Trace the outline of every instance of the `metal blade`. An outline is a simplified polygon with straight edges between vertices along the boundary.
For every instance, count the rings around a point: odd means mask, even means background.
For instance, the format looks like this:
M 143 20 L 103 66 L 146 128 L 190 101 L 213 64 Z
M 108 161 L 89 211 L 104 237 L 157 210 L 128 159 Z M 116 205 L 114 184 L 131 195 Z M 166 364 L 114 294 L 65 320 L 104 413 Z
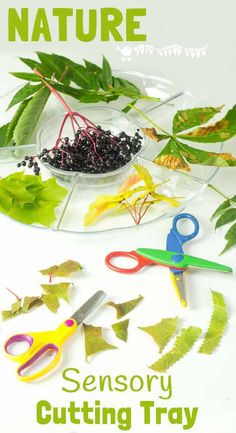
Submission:
M 182 273 L 175 274 L 172 272 L 170 272 L 173 285 L 176 291 L 178 297 L 183 307 L 187 307 L 187 303 L 186 290 L 184 279 L 184 275 L 183 271 Z
M 89 314 L 92 313 L 105 298 L 106 297 L 106 293 L 102 291 L 98 291 L 81 306 L 71 317 L 73 319 L 77 322 L 78 325 L 82 323 Z

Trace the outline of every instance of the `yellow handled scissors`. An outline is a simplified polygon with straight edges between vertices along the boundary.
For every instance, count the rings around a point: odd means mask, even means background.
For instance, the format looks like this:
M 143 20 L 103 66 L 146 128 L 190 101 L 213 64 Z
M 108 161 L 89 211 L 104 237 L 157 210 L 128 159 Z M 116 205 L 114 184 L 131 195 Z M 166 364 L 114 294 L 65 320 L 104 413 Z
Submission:
M 24 334 L 17 334 L 9 338 L 4 345 L 4 351 L 8 358 L 21 364 L 20 365 L 17 370 L 17 375 L 19 379 L 26 382 L 35 380 L 45 375 L 55 368 L 59 362 L 62 354 L 62 347 L 65 341 L 75 332 L 77 328 L 84 320 L 102 301 L 106 296 L 105 292 L 101 291 L 98 291 L 81 306 L 70 318 L 66 320 L 55 330 L 42 332 L 35 332 Z M 29 344 L 27 350 L 19 355 L 13 354 L 14 346 L 19 343 L 20 344 L 25 343 Z M 29 371 L 36 368 L 38 363 L 42 362 L 46 355 L 55 355 L 49 358 L 50 362 L 46 366 L 32 373 Z

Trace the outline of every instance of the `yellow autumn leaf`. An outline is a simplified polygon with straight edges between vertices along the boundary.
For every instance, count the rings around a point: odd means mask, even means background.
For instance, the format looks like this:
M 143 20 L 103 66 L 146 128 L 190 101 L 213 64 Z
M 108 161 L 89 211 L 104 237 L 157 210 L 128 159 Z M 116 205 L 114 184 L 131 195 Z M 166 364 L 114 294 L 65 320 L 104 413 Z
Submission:
M 87 226 L 91 225 L 98 217 L 106 211 L 110 209 L 115 208 L 122 200 L 119 195 L 101 195 L 97 197 L 97 198 L 94 202 L 90 204 L 88 211 L 84 217 L 84 225 Z
M 137 164 L 134 164 L 134 167 L 138 173 L 140 177 L 145 183 L 147 187 L 150 191 L 155 189 L 155 185 L 154 183 L 151 175 L 146 168 Z

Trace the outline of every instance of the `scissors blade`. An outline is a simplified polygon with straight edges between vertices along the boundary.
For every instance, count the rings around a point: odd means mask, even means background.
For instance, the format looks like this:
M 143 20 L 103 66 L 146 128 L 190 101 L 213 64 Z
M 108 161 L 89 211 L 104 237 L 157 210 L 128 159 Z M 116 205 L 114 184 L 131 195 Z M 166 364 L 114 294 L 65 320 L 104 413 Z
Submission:
M 187 307 L 187 303 L 186 288 L 184 278 L 184 272 L 180 273 L 181 272 L 177 273 L 177 274 L 171 271 L 170 270 L 171 279 L 174 287 L 176 291 L 178 297 L 183 307 Z
M 82 323 L 89 314 L 92 313 L 105 298 L 107 294 L 103 291 L 98 291 L 81 306 L 71 317 L 73 319 L 77 322 L 78 326 Z

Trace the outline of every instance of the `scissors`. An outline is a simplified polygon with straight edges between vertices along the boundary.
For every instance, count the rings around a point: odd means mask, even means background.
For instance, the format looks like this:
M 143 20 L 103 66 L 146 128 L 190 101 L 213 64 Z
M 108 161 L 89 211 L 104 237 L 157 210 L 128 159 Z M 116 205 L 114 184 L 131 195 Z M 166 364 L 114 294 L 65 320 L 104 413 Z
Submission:
M 194 238 L 199 233 L 199 224 L 196 218 L 190 214 L 183 213 L 174 217 L 172 226 L 170 232 L 167 237 L 166 251 L 157 249 L 139 248 L 137 250 L 128 252 L 122 251 L 115 251 L 108 254 L 105 259 L 105 262 L 108 267 L 114 271 L 122 273 L 131 274 L 140 271 L 143 267 L 155 265 L 161 265 L 170 267 L 171 277 L 178 296 L 183 306 L 187 306 L 183 276 L 184 271 L 189 267 L 193 267 L 209 269 L 225 272 L 232 272 L 232 268 L 221 264 L 196 257 L 184 254 L 182 246 L 186 242 Z M 189 235 L 182 235 L 178 229 L 176 224 L 182 219 L 188 219 L 192 221 L 195 229 Z M 124 268 L 116 266 L 112 261 L 116 258 L 121 258 L 121 257 L 134 259 L 136 263 L 132 268 Z
M 4 345 L 4 350 L 7 357 L 13 361 L 20 363 L 17 373 L 18 378 L 22 381 L 32 381 L 45 375 L 57 366 L 61 358 L 62 352 L 62 347 L 64 343 L 69 337 L 73 335 L 77 328 L 85 319 L 90 313 L 94 311 L 106 296 L 105 292 L 101 291 L 98 291 L 81 306 L 70 318 L 66 320 L 55 330 L 42 332 L 35 332 L 24 334 L 17 334 L 9 338 Z M 39 371 L 27 374 L 30 367 L 36 367 L 37 361 L 45 355 L 54 355 L 52 361 L 40 370 Z M 27 343 L 29 346 L 25 352 L 19 355 L 15 355 L 12 353 L 13 347 L 16 343 Z

